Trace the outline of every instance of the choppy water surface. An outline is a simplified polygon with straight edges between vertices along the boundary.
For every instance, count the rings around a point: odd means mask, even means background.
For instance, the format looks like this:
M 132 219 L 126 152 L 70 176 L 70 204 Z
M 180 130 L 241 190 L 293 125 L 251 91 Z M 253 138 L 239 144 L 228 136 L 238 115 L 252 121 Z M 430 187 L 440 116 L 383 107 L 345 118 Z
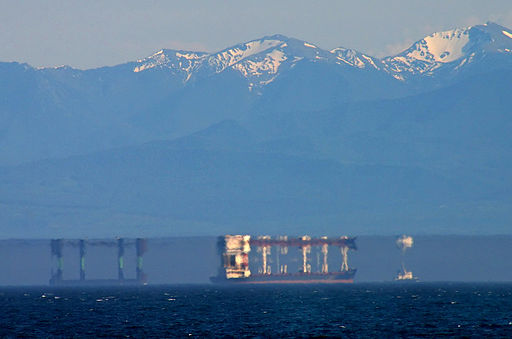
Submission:
M 258 337 L 305 336 L 385 337 L 408 336 L 487 336 L 512 337 L 512 284 L 420 284 L 415 285 L 359 284 L 344 286 L 265 286 L 256 288 L 200 286 L 169 286 L 130 288 L 121 289 L 117 288 L 0 288 L 0 336 L 60 336 L 69 337 L 100 336 L 155 337 L 212 336 Z

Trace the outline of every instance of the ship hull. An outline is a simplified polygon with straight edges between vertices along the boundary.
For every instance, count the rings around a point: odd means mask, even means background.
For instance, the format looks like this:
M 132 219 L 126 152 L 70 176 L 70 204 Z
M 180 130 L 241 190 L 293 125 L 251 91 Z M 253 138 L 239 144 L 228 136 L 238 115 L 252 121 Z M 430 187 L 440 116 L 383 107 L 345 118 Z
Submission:
M 394 283 L 403 284 L 411 284 L 418 283 L 419 281 L 419 279 L 415 277 L 414 278 L 408 279 L 394 279 Z
M 350 271 L 328 273 L 292 274 L 275 274 L 263 275 L 259 274 L 244 278 L 227 279 L 223 277 L 211 277 L 211 282 L 219 284 L 342 284 L 353 283 L 356 270 L 348 270 Z

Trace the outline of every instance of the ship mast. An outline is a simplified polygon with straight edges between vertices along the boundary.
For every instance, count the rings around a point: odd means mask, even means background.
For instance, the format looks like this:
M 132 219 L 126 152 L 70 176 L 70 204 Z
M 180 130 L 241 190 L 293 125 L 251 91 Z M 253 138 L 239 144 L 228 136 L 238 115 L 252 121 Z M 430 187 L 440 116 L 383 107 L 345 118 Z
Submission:
M 348 262 L 348 247 L 346 246 L 342 246 L 340 247 L 342 258 L 341 272 L 350 270 L 349 269 Z
M 267 256 L 270 252 L 270 248 L 267 246 L 263 246 L 262 248 L 263 274 L 270 274 L 271 272 L 271 268 L 267 263 Z
M 264 241 L 263 245 L 259 247 L 258 246 L 258 251 L 260 251 L 262 255 L 262 268 L 261 270 L 262 274 L 271 274 L 271 267 L 268 263 L 268 255 L 271 254 L 271 245 L 265 242 L 266 241 L 264 240 L 269 240 L 272 238 L 269 236 L 261 236 L 257 238 Z
M 286 246 L 286 244 L 288 240 L 288 236 L 279 236 L 278 240 L 284 244 L 279 243 L 279 250 L 277 254 L 278 256 L 278 261 L 277 265 L 278 267 L 279 273 L 283 274 L 287 274 L 287 266 L 286 264 L 280 265 L 279 259 L 279 255 L 287 255 L 288 253 L 288 246 Z

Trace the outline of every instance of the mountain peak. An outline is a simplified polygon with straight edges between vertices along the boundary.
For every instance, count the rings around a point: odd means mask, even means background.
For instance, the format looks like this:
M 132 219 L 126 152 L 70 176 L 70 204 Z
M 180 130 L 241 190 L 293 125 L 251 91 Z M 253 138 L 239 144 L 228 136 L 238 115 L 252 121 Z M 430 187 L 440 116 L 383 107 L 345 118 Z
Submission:
M 496 23 L 491 21 L 487 21 L 486 23 L 482 25 L 476 25 L 471 27 L 487 27 L 488 29 L 497 30 L 505 30 L 509 29 L 505 27 Z
M 477 25 L 470 28 L 470 32 L 472 33 L 471 40 L 479 43 L 481 48 L 489 52 L 502 52 L 506 49 L 512 49 L 512 30 L 500 25 L 493 22 L 488 22 L 483 25 Z
M 279 34 L 275 34 L 267 36 L 262 37 L 260 40 L 279 40 L 285 42 L 289 40 L 290 38 L 290 37 L 277 33 Z
M 434 33 L 417 42 L 407 50 L 398 55 L 406 55 L 424 61 L 448 63 L 464 57 L 472 53 L 484 50 L 490 52 L 495 52 L 505 45 L 512 48 L 512 31 L 502 26 L 492 22 L 487 22 L 486 24 L 460 28 Z
M 445 63 L 454 61 L 464 56 L 464 48 L 468 43 L 470 39 L 469 34 L 470 28 L 461 28 L 439 32 L 434 33 L 413 44 L 410 48 L 398 55 L 400 56 L 431 63 L 432 62 L 438 62 Z
M 161 69 L 169 69 L 174 74 L 180 74 L 184 77 L 184 81 L 188 80 L 193 70 L 197 68 L 202 60 L 209 54 L 205 52 L 186 51 L 182 50 L 163 49 L 146 58 L 137 61 L 137 66 L 134 67 L 133 72 L 139 72 L 154 68 Z
M 512 31 L 495 23 L 489 22 L 483 25 L 478 25 L 462 28 L 458 28 L 434 33 L 414 43 L 411 47 L 397 55 L 389 57 L 384 59 L 388 66 L 388 70 L 396 74 L 404 72 L 414 74 L 429 73 L 438 68 L 443 67 L 443 65 L 455 62 L 461 65 L 472 60 L 476 56 L 481 56 L 490 53 L 511 53 L 512 49 Z
M 361 68 L 367 68 L 367 67 L 371 68 L 380 69 L 380 67 L 382 62 L 378 59 L 364 54 L 356 50 L 342 47 L 338 47 L 329 51 L 334 54 L 337 59 L 351 66 Z

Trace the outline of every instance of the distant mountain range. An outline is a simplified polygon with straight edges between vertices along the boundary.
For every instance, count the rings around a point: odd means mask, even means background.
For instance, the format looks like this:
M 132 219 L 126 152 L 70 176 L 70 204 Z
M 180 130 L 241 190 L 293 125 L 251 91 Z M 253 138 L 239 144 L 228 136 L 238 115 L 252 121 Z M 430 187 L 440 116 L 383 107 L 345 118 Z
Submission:
M 445 233 L 511 233 L 512 113 L 512 30 L 493 23 L 431 34 L 397 55 L 380 59 L 342 47 L 328 51 L 308 42 L 276 34 L 233 46 L 216 53 L 164 50 L 140 60 L 111 67 L 83 70 L 65 67 L 37 69 L 25 64 L 0 62 L 0 229 L 4 237 L 23 236 L 168 235 L 234 233 L 342 234 Z
M 347 65 L 354 68 L 380 71 L 400 80 L 410 79 L 416 75 L 435 76 L 443 71 L 459 72 L 478 61 L 491 56 L 506 56 L 510 53 L 512 34 L 506 28 L 493 23 L 487 24 L 435 33 L 415 43 L 408 49 L 397 55 L 380 59 L 366 55 L 355 50 L 341 47 L 328 51 L 320 49 L 314 44 L 280 35 L 271 36 L 237 45 L 213 54 L 170 50 L 163 50 L 143 60 L 138 60 L 134 67 L 134 72 L 146 71 L 154 68 L 167 69 L 174 74 L 182 77 L 184 84 L 194 77 L 207 76 L 220 73 L 230 69 L 239 72 L 248 82 L 249 89 L 264 87 L 294 67 L 300 62 L 312 62 L 343 66 Z

